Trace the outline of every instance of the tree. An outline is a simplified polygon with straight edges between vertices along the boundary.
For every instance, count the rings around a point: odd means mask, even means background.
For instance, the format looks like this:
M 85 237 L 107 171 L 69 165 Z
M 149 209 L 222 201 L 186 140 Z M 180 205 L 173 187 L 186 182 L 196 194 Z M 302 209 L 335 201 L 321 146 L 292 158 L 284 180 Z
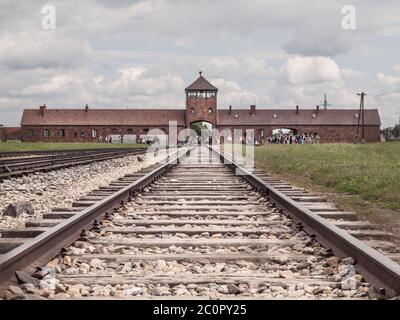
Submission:
M 400 138 L 400 117 L 399 119 L 399 123 L 397 124 L 393 127 L 388 127 L 381 130 L 381 132 L 385 137 L 388 140 L 395 138 Z
M 191 129 L 192 129 L 196 132 L 198 136 L 201 136 L 201 130 L 205 130 L 209 131 L 208 127 L 203 123 L 201 122 L 196 122 L 191 125 Z

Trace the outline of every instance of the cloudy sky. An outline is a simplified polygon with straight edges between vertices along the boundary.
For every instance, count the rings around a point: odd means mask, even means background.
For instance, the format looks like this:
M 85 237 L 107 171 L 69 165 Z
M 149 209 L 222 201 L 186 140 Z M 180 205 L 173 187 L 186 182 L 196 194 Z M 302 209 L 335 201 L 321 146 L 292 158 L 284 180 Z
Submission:
M 397 0 L 354 0 L 350 2 L 337 0 L 197 0 L 90 0 L 28 1 L 0 0 L 0 123 L 18 126 L 23 108 L 35 108 L 44 103 L 50 108 L 83 108 L 85 104 L 98 108 L 184 108 L 184 88 L 197 78 L 199 69 L 219 90 L 219 107 L 224 108 L 231 104 L 238 109 L 256 103 L 258 108 L 294 108 L 297 103 L 302 107 L 312 107 L 323 102 L 323 94 L 327 93 L 331 108 L 357 108 L 359 103 L 357 92 L 366 91 L 366 108 L 379 108 L 384 127 L 397 122 L 400 114 L 400 5 Z M 51 4 L 56 10 L 56 30 L 45 30 L 42 26 L 42 7 Z M 353 5 L 356 10 L 356 29 L 346 29 L 342 27 L 344 5 Z

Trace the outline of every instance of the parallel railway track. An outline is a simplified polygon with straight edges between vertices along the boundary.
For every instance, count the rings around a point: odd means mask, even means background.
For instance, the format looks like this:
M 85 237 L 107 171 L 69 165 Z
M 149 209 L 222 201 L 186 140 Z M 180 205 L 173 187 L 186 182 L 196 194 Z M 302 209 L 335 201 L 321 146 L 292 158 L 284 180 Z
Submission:
M 0 181 L 10 178 L 21 176 L 36 172 L 50 171 L 73 166 L 86 164 L 97 161 L 103 161 L 125 156 L 143 153 L 148 149 L 144 148 L 126 149 L 119 148 L 117 149 L 100 149 L 80 150 L 63 152 L 58 152 L 48 155 L 44 155 L 32 157 L 32 154 L 25 154 L 30 156 L 28 157 L 19 157 L 11 159 L 7 159 L 7 158 L 0 160 Z
M 44 279 L 34 285 L 23 285 L 24 291 L 52 298 L 103 296 L 147 298 L 153 296 L 223 298 L 242 297 L 265 298 L 367 298 L 371 285 L 381 294 L 392 297 L 400 294 L 400 266 L 388 257 L 399 259 L 398 250 L 389 250 L 388 234 L 376 232 L 369 224 L 355 221 L 350 213 L 336 212 L 325 199 L 288 186 L 265 175 L 244 174 L 237 176 L 232 173 L 238 166 L 218 152 L 202 149 L 204 153 L 197 154 L 193 149 L 190 155 L 182 151 L 166 164 L 152 166 L 135 174 L 129 175 L 76 201 L 71 209 L 59 208 L 43 215 L 43 219 L 27 222 L 25 230 L 4 230 L 0 239 L 0 281 L 4 288 L 15 282 L 15 271 L 22 270 Z M 228 163 L 205 163 L 210 155 Z M 365 243 L 372 244 L 390 257 L 385 256 Z
M 44 156 L 61 154 L 74 153 L 78 153 L 83 151 L 87 153 L 91 152 L 104 151 L 119 151 L 126 150 L 126 148 L 89 148 L 87 149 L 75 149 L 53 150 L 42 150 L 20 151 L 10 151 L 0 152 L 0 160 L 4 160 L 13 158 L 17 158 L 37 156 Z

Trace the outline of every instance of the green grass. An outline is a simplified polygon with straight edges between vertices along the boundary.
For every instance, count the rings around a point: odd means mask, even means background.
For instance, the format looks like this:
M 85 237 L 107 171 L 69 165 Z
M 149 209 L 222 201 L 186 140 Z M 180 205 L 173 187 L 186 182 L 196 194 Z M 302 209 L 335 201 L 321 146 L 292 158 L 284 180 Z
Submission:
M 29 151 L 41 151 L 62 150 L 85 149 L 91 149 L 114 148 L 129 148 L 144 147 L 147 145 L 137 144 L 119 144 L 97 143 L 36 143 L 32 143 L 10 142 L 0 142 L 0 152 L 6 152 Z
M 267 145 L 255 149 L 255 157 L 256 165 L 269 171 L 307 185 L 311 185 L 320 190 L 342 194 L 356 195 L 350 202 L 359 203 L 363 201 L 383 209 L 388 209 L 400 211 L 400 143 L 375 143 L 362 145 L 346 144 L 295 145 Z

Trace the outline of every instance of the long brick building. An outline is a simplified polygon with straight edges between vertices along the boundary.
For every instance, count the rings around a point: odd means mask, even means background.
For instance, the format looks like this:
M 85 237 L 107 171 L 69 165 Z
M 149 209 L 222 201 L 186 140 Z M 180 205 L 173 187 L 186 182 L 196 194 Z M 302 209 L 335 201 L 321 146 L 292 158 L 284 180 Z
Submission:
M 200 72 L 200 76 L 191 85 L 185 89 L 186 99 L 186 108 L 172 109 L 94 109 L 87 107 L 80 109 L 54 109 L 41 106 L 37 109 L 25 109 L 21 120 L 22 134 L 22 141 L 44 141 L 83 142 L 98 141 L 100 137 L 106 137 L 112 135 L 135 137 L 146 135 L 149 130 L 159 128 L 168 135 L 169 121 L 177 121 L 178 130 L 188 128 L 195 122 L 203 121 L 211 123 L 214 129 L 242 129 L 244 135 L 245 129 L 254 129 L 256 139 L 262 143 L 265 138 L 271 135 L 274 129 L 290 129 L 299 134 L 310 133 L 318 133 L 321 142 L 354 142 L 359 116 L 359 109 L 331 109 L 327 110 L 318 108 L 306 109 L 295 107 L 288 109 L 257 109 L 255 105 L 251 105 L 248 109 L 240 109 L 232 108 L 218 109 L 217 98 L 218 89 L 205 79 Z M 369 142 L 378 142 L 380 138 L 380 117 L 377 109 L 366 109 L 364 115 L 365 140 Z

